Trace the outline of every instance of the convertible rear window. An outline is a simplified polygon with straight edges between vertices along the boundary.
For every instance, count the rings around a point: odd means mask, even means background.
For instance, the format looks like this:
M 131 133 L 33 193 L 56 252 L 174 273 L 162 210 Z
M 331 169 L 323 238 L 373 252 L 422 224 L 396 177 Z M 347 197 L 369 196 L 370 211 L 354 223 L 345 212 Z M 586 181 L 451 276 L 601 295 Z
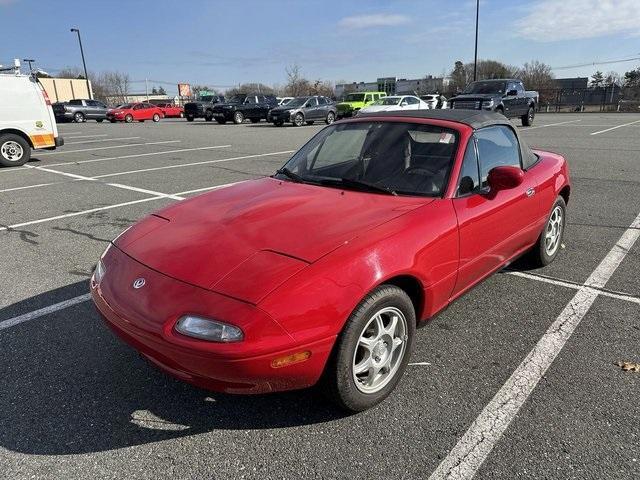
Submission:
M 284 167 L 295 175 L 296 181 L 357 189 L 358 184 L 371 186 L 390 193 L 402 195 L 441 196 L 445 188 L 458 144 L 458 133 L 454 130 L 431 125 L 400 122 L 359 122 L 334 125 L 323 130 L 294 155 Z M 284 175 L 277 178 L 288 178 Z

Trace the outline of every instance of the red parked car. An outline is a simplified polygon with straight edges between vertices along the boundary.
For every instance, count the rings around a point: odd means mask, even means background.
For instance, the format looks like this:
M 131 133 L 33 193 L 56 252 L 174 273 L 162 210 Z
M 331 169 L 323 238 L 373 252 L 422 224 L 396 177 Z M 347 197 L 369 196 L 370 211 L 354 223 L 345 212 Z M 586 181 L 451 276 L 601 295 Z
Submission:
M 184 118 L 184 107 L 176 105 L 172 103 L 164 103 L 162 104 L 156 104 L 162 111 L 165 118 Z
M 418 323 L 429 319 L 479 282 L 524 253 L 540 266 L 550 263 L 561 249 L 570 185 L 567 164 L 560 154 L 528 149 L 506 117 L 490 112 L 458 110 L 423 110 L 364 115 L 328 126 L 317 134 L 271 177 L 246 181 L 177 203 L 145 218 L 115 239 L 100 259 L 90 285 L 96 307 L 113 330 L 158 367 L 180 379 L 208 389 L 236 393 L 259 393 L 307 387 L 322 381 L 324 392 L 346 409 L 359 411 L 377 404 L 395 388 L 410 358 Z
M 161 109 L 155 105 L 144 102 L 139 103 L 128 103 L 120 105 L 107 111 L 106 117 L 110 122 L 114 123 L 118 121 L 123 121 L 127 123 L 130 123 L 134 121 L 144 122 L 146 120 L 151 120 L 158 123 L 164 115 Z

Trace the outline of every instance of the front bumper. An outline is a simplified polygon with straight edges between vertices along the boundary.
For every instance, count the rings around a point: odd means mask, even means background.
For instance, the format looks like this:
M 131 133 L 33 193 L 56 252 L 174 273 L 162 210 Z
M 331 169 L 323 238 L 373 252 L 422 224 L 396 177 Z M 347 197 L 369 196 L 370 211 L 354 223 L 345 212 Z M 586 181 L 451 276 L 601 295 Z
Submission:
M 96 307 L 106 323 L 117 335 L 166 373 L 202 388 L 230 393 L 262 393 L 309 387 L 318 381 L 335 340 L 331 337 L 310 344 L 300 345 L 269 316 L 259 308 L 170 278 L 146 267 L 112 246 L 103 260 L 107 272 L 100 284 L 91 283 L 91 293 Z M 174 330 L 175 321 L 187 312 L 230 322 L 244 329 L 245 341 L 228 344 L 204 341 L 181 335 Z M 273 369 L 272 360 L 308 350 L 312 354 L 307 361 Z M 141 277 L 146 279 L 145 287 L 138 290 L 132 288 L 133 280 Z
M 270 111 L 272 112 L 269 112 L 267 120 L 272 123 L 281 122 L 290 122 L 290 113 L 287 111 L 280 112 L 276 112 Z

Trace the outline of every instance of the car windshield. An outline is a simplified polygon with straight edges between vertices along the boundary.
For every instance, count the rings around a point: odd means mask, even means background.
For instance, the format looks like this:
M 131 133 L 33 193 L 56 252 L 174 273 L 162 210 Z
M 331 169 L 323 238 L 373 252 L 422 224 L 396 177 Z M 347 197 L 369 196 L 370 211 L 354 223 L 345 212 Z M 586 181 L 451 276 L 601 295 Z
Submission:
M 486 82 L 474 82 L 467 86 L 463 92 L 465 94 L 504 94 L 506 90 L 506 82 L 488 81 Z
M 205 95 L 200 97 L 200 101 L 205 102 L 209 102 L 213 101 L 214 97 L 213 95 Z
M 398 105 L 400 102 L 402 97 L 384 97 L 374 102 L 374 105 L 384 105 L 388 106 L 393 105 Z
M 458 143 L 458 134 L 453 130 L 433 125 L 398 122 L 358 122 L 333 125 L 322 130 L 297 152 L 275 176 L 280 179 L 332 187 L 398 195 L 439 196 L 444 192 Z
M 246 100 L 246 95 L 234 95 L 229 99 L 228 103 L 244 103 L 245 98 Z
M 363 94 L 357 94 L 353 93 L 355 94 L 349 94 L 345 97 L 345 101 L 348 102 L 362 102 L 364 99 L 365 95 Z
M 287 103 L 286 104 L 287 107 L 293 107 L 291 108 L 300 107 L 307 101 L 308 97 L 299 97 L 291 100 Z
M 281 105 L 287 105 L 294 99 L 290 98 L 286 98 L 281 101 Z

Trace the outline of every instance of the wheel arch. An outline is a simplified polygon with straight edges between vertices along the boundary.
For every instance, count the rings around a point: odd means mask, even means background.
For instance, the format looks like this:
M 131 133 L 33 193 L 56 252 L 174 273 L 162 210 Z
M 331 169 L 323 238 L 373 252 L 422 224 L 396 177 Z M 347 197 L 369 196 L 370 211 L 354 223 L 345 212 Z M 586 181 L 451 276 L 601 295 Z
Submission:
M 386 279 L 374 288 L 376 288 L 381 285 L 393 285 L 405 291 L 413 303 L 417 322 L 419 322 L 421 315 L 424 310 L 425 297 L 423 285 L 417 277 L 409 274 L 401 274 Z
M 570 194 L 571 188 L 569 185 L 565 185 L 560 191 L 559 194 L 564 200 L 566 205 L 568 205 L 569 201 Z
M 5 134 L 14 134 L 23 138 L 28 143 L 31 148 L 35 148 L 33 142 L 32 142 L 30 137 L 23 131 L 18 129 L 12 128 L 8 128 L 0 130 L 0 135 Z

